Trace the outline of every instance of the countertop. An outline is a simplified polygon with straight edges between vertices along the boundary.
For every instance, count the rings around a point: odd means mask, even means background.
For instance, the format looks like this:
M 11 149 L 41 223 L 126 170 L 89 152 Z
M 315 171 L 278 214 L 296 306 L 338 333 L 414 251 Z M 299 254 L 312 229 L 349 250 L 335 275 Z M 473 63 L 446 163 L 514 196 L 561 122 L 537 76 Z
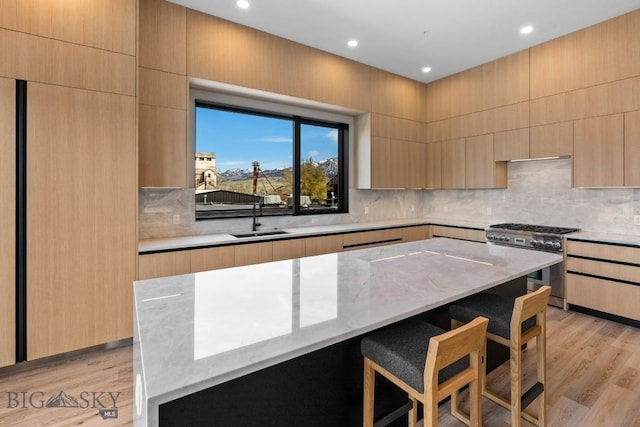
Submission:
M 418 225 L 446 225 L 466 228 L 483 229 L 487 228 L 491 223 L 435 218 L 413 218 L 409 219 L 390 220 L 374 222 L 324 225 L 290 228 L 281 228 L 286 234 L 245 238 L 238 238 L 226 233 L 161 238 L 141 240 L 138 246 L 139 254 L 148 253 L 223 245 L 247 243 L 263 241 L 305 237 L 362 231 L 398 227 L 402 227 Z M 265 229 L 259 231 L 274 231 Z
M 420 241 L 318 256 L 139 281 L 134 285 L 134 377 L 136 383 L 134 413 L 137 425 L 157 424 L 158 405 L 365 333 L 517 278 L 536 270 L 562 261 L 561 255 L 452 239 L 437 238 Z
M 566 235 L 568 240 L 576 240 L 606 243 L 619 244 L 640 247 L 640 235 L 624 234 L 601 233 L 589 232 L 577 232 Z

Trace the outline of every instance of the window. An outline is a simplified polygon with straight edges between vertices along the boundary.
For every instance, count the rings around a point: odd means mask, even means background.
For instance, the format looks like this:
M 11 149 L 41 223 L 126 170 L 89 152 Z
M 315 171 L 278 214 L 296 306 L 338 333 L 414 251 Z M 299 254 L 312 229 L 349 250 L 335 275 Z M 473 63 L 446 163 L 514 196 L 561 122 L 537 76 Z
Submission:
M 261 216 L 343 213 L 348 211 L 347 194 L 347 172 L 346 161 L 348 128 L 347 124 L 305 117 L 245 109 L 196 100 L 195 107 L 195 167 L 196 219 L 248 216 L 253 215 L 255 210 Z

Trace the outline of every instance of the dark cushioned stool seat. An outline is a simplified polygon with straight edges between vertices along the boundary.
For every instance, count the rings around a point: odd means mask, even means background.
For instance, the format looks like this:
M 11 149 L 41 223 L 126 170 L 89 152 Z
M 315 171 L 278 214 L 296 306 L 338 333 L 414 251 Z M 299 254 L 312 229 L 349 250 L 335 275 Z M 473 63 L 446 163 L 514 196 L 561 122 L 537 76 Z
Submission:
M 414 389 L 420 392 L 424 391 L 424 372 L 427 353 L 430 338 L 447 331 L 420 320 L 412 320 L 410 321 L 375 332 L 361 339 L 361 349 L 362 355 L 372 360 L 396 376 Z M 438 382 L 442 383 L 468 367 L 469 361 L 467 356 L 441 370 L 438 377 Z
M 469 298 L 450 305 L 449 310 L 450 317 L 466 324 L 478 316 L 483 316 L 489 318 L 488 332 L 506 339 L 510 340 L 510 325 L 514 307 L 515 301 L 514 299 L 491 294 L 478 294 Z M 522 332 L 524 332 L 536 324 L 535 315 L 522 323 Z

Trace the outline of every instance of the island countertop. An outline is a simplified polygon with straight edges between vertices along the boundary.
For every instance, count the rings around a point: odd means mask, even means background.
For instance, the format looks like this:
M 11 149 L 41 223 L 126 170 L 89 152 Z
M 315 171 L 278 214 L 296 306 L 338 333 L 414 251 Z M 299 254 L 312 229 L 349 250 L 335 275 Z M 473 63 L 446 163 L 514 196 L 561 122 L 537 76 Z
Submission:
M 137 425 L 157 425 L 159 405 L 365 333 L 523 276 L 531 272 L 562 261 L 562 255 L 459 240 L 438 238 L 427 240 L 317 256 L 135 282 L 134 370 L 135 394 L 134 416 Z

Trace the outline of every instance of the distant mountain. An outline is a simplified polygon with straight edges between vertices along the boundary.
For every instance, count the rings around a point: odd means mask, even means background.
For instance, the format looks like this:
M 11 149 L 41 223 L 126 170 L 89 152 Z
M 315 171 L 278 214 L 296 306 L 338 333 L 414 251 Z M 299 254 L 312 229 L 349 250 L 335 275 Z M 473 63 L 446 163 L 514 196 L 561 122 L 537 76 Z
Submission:
M 253 169 L 247 169 L 233 168 L 217 174 L 224 180 L 222 181 L 237 181 L 241 180 L 252 179 L 253 173 Z M 334 177 L 338 172 L 338 162 L 336 157 L 319 162 L 313 162 L 320 167 L 328 178 Z M 282 168 L 276 169 L 262 170 L 262 173 L 269 178 L 274 177 L 279 178 L 283 177 L 286 169 Z

